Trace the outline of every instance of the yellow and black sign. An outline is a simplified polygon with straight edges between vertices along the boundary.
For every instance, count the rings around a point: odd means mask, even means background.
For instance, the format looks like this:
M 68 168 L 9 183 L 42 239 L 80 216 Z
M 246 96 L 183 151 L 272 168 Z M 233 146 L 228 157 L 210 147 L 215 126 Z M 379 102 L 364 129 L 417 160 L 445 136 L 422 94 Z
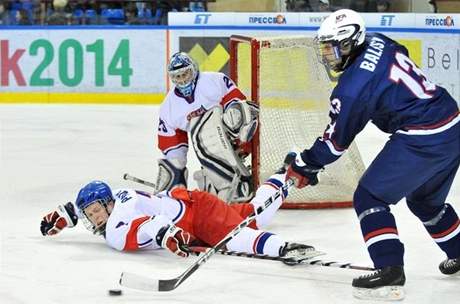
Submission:
M 198 63 L 200 71 L 216 71 L 228 74 L 229 70 L 228 64 L 230 55 L 229 56 L 228 45 L 229 37 L 179 37 L 179 47 L 180 51 L 186 52 Z

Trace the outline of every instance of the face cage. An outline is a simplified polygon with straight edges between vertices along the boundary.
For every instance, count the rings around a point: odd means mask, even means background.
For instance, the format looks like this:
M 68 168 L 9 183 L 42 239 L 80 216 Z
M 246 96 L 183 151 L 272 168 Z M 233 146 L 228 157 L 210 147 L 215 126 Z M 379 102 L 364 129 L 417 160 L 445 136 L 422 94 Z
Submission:
M 192 95 L 193 91 L 195 87 L 195 79 L 197 74 L 193 65 L 190 65 L 183 68 L 176 70 L 168 72 L 171 79 L 171 80 L 176 87 L 181 93 L 183 95 L 187 97 Z M 177 76 L 186 74 L 187 72 L 188 74 L 186 79 L 179 81 L 177 80 Z
M 315 48 L 318 61 L 330 69 L 336 72 L 342 71 L 343 63 L 343 56 L 341 50 L 340 43 L 335 40 L 324 41 L 320 41 L 316 36 L 315 40 L 316 46 Z
M 79 216 L 87 230 L 91 231 L 93 234 L 98 235 L 102 235 L 105 231 L 106 227 L 106 223 L 98 228 L 96 229 L 95 223 L 94 225 L 86 214 L 84 210 L 79 210 Z M 106 210 L 107 214 L 109 214 L 108 210 L 107 209 L 107 203 L 110 201 L 102 200 L 95 200 L 85 207 L 85 209 L 91 205 L 95 204 L 96 203 L 100 203 L 102 207 Z

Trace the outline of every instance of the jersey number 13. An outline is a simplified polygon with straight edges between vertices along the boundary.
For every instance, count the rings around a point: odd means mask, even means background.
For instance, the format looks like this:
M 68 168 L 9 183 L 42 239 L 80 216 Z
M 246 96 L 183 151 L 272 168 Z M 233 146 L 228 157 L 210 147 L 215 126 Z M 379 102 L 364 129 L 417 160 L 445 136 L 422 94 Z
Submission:
M 393 65 L 391 69 L 389 78 L 393 81 L 397 83 L 402 82 L 417 98 L 422 99 L 428 99 L 432 97 L 430 93 L 436 89 L 436 85 L 427 79 L 425 75 L 415 64 L 412 60 L 402 53 L 397 52 L 395 56 L 397 63 Z

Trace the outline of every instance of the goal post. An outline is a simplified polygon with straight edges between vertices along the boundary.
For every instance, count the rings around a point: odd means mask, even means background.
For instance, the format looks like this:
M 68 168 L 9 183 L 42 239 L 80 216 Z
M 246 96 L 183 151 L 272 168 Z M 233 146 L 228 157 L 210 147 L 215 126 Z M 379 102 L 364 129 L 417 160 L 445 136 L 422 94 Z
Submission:
M 295 147 L 302 149 L 309 147 L 324 131 L 329 121 L 329 98 L 333 85 L 324 66 L 318 61 L 313 39 L 303 36 L 261 37 L 253 37 L 232 35 L 229 42 L 230 58 L 230 76 L 249 99 L 260 105 L 259 127 L 253 141 L 251 165 L 255 187 L 267 179 L 281 165 L 285 155 Z M 353 193 L 364 170 L 364 165 L 356 145 L 353 143 L 339 160 L 327 166 L 327 169 L 319 174 L 320 181 L 318 185 L 292 190 L 282 208 L 301 209 L 330 208 L 351 207 Z

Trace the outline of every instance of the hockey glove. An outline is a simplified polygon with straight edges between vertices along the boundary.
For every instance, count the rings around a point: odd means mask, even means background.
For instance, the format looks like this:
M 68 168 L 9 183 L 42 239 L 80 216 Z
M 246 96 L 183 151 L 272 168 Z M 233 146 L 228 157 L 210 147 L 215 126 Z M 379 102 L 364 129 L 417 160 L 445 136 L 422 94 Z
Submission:
M 228 105 L 225 109 L 222 116 L 222 120 L 228 132 L 233 139 L 237 139 L 244 143 L 249 142 L 253 137 L 257 129 L 258 125 L 259 107 L 256 103 L 249 101 L 243 101 L 235 99 L 230 101 Z
M 189 233 L 174 225 L 168 225 L 161 228 L 158 232 L 156 236 L 156 240 L 157 244 L 163 248 L 167 249 L 173 253 L 181 257 L 188 257 L 192 251 L 189 247 L 194 240 L 195 242 L 195 237 Z
M 75 212 L 73 204 L 69 201 L 67 204 L 58 206 L 56 211 L 49 213 L 42 218 L 40 229 L 43 236 L 48 236 L 54 235 L 58 233 L 66 227 L 74 227 L 78 221 L 78 217 Z
M 286 176 L 286 180 L 291 179 L 294 181 L 294 185 L 298 188 L 303 188 L 308 185 L 315 186 L 319 181 L 317 175 L 324 167 L 317 166 L 304 161 L 302 155 L 306 150 L 302 153 L 297 154 L 295 161 L 291 163 L 291 164 L 288 168 Z

